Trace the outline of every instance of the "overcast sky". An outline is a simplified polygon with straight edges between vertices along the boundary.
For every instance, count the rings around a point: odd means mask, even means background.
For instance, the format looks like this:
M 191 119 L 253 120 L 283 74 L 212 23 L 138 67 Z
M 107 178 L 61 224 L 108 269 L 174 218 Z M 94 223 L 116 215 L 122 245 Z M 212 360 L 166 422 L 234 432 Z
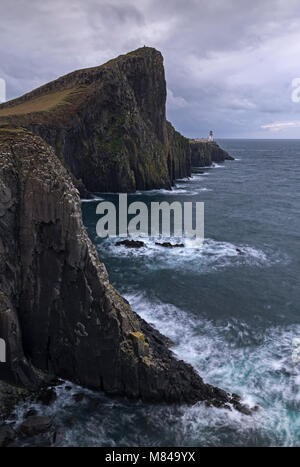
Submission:
M 300 103 L 292 100 L 292 81 L 300 76 L 300 0 L 69 0 L 0 0 L 1 12 L 0 37 L 0 78 L 5 79 L 7 84 L 7 99 L 13 98 L 74 69 L 98 65 L 120 54 L 133 50 L 145 44 L 159 49 L 164 54 L 168 92 L 167 112 L 169 118 L 178 130 L 189 137 L 206 136 L 211 128 L 217 137 L 300 138 Z

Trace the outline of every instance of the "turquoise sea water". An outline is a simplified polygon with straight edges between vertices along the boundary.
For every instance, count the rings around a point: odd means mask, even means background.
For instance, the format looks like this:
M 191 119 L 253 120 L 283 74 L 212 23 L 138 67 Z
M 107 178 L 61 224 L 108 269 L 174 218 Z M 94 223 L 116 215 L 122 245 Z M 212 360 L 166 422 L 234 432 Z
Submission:
M 191 407 L 156 406 L 113 399 L 87 391 L 88 398 L 75 405 L 71 397 L 76 388 L 69 392 L 57 387 L 59 397 L 53 406 L 39 409 L 41 413 L 54 413 L 67 432 L 66 445 L 97 446 L 300 446 L 300 364 L 292 360 L 292 340 L 300 337 L 300 249 L 300 141 L 275 140 L 223 140 L 218 143 L 237 159 L 205 169 L 205 174 L 194 174 L 192 178 L 178 181 L 173 191 L 155 191 L 130 195 L 128 201 L 205 201 L 205 243 L 197 250 L 186 248 L 179 250 L 164 249 L 147 240 L 147 247 L 139 250 L 128 250 L 114 245 L 116 240 L 100 240 L 95 233 L 97 201 L 82 202 L 84 221 L 91 238 L 96 245 L 101 260 L 106 264 L 112 283 L 130 302 L 134 310 L 175 341 L 175 354 L 194 365 L 205 381 L 241 395 L 249 405 L 259 404 L 261 409 L 251 417 L 232 411 L 205 407 L 201 404 Z M 105 199 L 116 200 L 116 195 L 100 194 Z M 244 255 L 239 255 L 235 248 L 243 249 Z M 20 417 L 26 408 L 19 407 Z

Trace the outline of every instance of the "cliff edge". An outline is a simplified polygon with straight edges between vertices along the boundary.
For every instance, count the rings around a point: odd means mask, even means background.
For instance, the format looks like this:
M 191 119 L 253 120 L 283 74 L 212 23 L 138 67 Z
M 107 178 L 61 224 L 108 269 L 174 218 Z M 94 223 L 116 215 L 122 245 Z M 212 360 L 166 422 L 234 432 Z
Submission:
M 68 379 L 90 388 L 102 390 L 111 395 L 123 395 L 148 401 L 191 403 L 204 400 L 213 405 L 227 407 L 231 404 L 240 410 L 245 411 L 238 398 L 205 383 L 191 366 L 175 358 L 169 349 L 167 339 L 140 318 L 110 284 L 105 266 L 100 261 L 98 255 L 87 234 L 82 222 L 80 199 L 69 175 L 51 148 L 45 141 L 26 130 L 8 126 L 1 126 L 0 131 L 0 320 L 1 337 L 7 342 L 7 363 L 0 364 L 0 379 L 33 389 L 39 385 L 40 371 Z
M 170 189 L 177 172 L 175 167 L 180 166 L 179 173 L 185 177 L 189 171 L 190 148 L 186 143 L 181 144 L 185 152 L 178 159 L 186 158 L 186 164 L 176 159 L 177 153 L 176 146 L 180 137 L 185 140 L 179 133 L 175 136 L 175 132 L 166 121 L 166 87 L 163 58 L 160 52 L 152 48 L 144 47 L 120 56 L 98 67 L 76 71 L 43 86 L 15 100 L 0 105 L 0 123 L 9 123 L 29 129 L 52 146 L 60 160 L 68 167 L 75 183 L 84 196 L 87 192 L 131 192 L 159 188 Z M 187 171 L 182 171 L 185 164 Z

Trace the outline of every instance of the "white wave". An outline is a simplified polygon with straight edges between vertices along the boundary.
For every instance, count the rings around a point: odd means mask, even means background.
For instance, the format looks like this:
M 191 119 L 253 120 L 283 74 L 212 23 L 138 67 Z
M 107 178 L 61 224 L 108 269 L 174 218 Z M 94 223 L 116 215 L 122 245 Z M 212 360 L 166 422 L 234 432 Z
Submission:
M 190 440 L 196 439 L 200 432 L 203 445 L 211 443 L 204 433 L 214 427 L 218 429 L 225 426 L 227 430 L 238 431 L 241 442 L 250 438 L 255 431 L 257 436 L 269 439 L 269 445 L 296 446 L 299 441 L 296 434 L 300 424 L 295 423 L 294 414 L 300 410 L 300 393 L 299 389 L 300 365 L 295 365 L 292 360 L 292 340 L 300 334 L 300 324 L 293 327 L 271 327 L 255 340 L 255 330 L 243 321 L 231 319 L 226 323 L 216 323 L 205 319 L 192 317 L 178 307 L 153 299 L 149 299 L 142 293 L 128 293 L 126 297 L 135 311 L 175 342 L 173 350 L 178 357 L 191 363 L 199 372 L 205 381 L 241 395 L 244 403 L 252 407 L 258 404 L 261 408 L 249 418 L 235 411 L 208 409 L 201 404 L 185 409 L 182 419 L 183 430 Z M 219 435 L 217 431 L 215 440 L 212 444 L 219 445 Z M 249 340 L 251 333 L 253 339 Z
M 158 238 L 144 237 L 143 236 L 134 238 L 144 242 L 144 247 L 137 249 L 126 248 L 125 246 L 116 246 L 117 240 L 110 238 L 103 241 L 97 246 L 99 252 L 103 251 L 103 246 L 113 258 L 119 256 L 131 258 L 133 257 L 145 259 L 144 267 L 150 269 L 172 269 L 179 265 L 187 269 L 200 274 L 210 272 L 217 269 L 227 267 L 238 267 L 246 264 L 250 264 L 256 266 L 264 266 L 271 263 L 264 252 L 247 245 L 235 245 L 231 243 L 218 241 L 211 239 L 205 239 L 202 245 L 198 246 L 195 245 L 195 240 L 186 238 L 175 238 L 171 239 L 162 237 Z M 185 247 L 173 249 L 162 247 L 155 243 L 164 243 L 162 242 L 183 243 Z
M 84 203 L 89 203 L 93 202 L 102 201 L 105 199 L 101 197 L 94 196 L 93 198 L 89 199 L 81 199 L 81 202 Z
M 130 194 L 130 196 L 138 195 L 139 197 L 140 195 L 147 196 L 168 195 L 168 196 L 177 195 L 187 195 L 191 196 L 197 194 L 197 191 L 189 189 L 189 185 L 187 188 L 183 188 L 175 186 L 171 189 L 173 190 L 160 189 L 154 190 L 140 191 Z

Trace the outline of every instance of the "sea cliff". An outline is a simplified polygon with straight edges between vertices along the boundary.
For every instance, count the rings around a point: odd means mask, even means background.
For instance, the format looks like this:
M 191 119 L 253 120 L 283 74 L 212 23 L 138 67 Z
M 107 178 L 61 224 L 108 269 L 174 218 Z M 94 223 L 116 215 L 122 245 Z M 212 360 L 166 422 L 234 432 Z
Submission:
M 223 162 L 226 160 L 233 160 L 235 159 L 231 156 L 224 150 L 215 142 L 206 141 L 200 140 L 190 140 L 191 158 L 191 163 L 193 167 L 204 167 L 210 166 L 215 162 Z
M 28 129 L 51 145 L 59 158 L 71 173 L 73 181 L 84 197 L 89 192 L 130 192 L 161 188 L 170 189 L 176 178 L 185 177 L 191 175 L 191 166 L 229 158 L 223 150 L 215 143 L 205 143 L 197 144 L 180 135 L 166 119 L 166 85 L 162 54 L 153 48 L 143 47 L 126 55 L 122 55 L 98 67 L 75 71 L 43 86 L 15 100 L 0 105 L 0 123 L 8 123 Z
M 131 310 L 130 306 L 117 292 L 109 282 L 108 274 L 88 236 L 82 222 L 79 196 L 68 173 L 48 144 L 28 131 L 11 127 L 1 127 L 0 132 L 0 254 L 1 258 L 0 295 L 0 323 L 1 335 L 7 343 L 7 362 L 0 365 L 0 378 L 13 384 L 34 389 L 39 385 L 41 375 L 37 370 L 64 378 L 94 389 L 102 390 L 111 395 L 123 395 L 144 400 L 189 403 L 204 400 L 223 406 L 227 403 L 237 404 L 228 393 L 204 383 L 190 365 L 176 359 L 168 347 L 168 341 Z
M 233 406 L 247 413 L 237 397 L 205 383 L 191 366 L 175 358 L 170 349 L 168 340 L 139 317 L 111 285 L 107 272 L 83 226 L 78 187 L 83 195 L 90 191 L 133 191 L 137 189 L 170 188 L 176 178 L 190 175 L 193 162 L 191 155 L 192 144 L 172 127 L 165 117 L 166 90 L 162 55 L 154 49 L 143 48 L 92 69 L 77 71 L 44 86 L 18 99 L 0 106 L 0 335 L 7 344 L 7 362 L 0 364 L 0 380 L 35 392 L 50 377 L 57 376 L 108 394 L 159 402 L 194 403 L 200 400 L 219 407 Z

